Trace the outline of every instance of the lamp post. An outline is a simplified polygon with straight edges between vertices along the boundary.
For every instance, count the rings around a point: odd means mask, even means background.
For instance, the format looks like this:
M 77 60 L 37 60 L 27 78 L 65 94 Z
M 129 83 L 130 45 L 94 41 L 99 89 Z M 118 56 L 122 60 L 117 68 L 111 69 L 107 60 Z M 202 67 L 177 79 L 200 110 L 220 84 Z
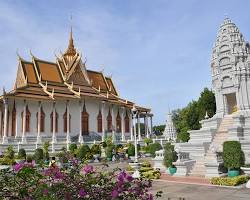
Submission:
M 131 165 L 133 166 L 135 170 L 132 176 L 135 178 L 140 178 L 140 174 L 139 170 L 140 166 L 140 163 L 138 163 L 138 154 L 137 143 L 136 128 L 136 117 L 138 113 L 137 108 L 136 110 L 135 106 L 133 106 L 132 111 L 133 122 L 134 130 L 134 138 L 135 152 L 135 156 L 134 163 Z

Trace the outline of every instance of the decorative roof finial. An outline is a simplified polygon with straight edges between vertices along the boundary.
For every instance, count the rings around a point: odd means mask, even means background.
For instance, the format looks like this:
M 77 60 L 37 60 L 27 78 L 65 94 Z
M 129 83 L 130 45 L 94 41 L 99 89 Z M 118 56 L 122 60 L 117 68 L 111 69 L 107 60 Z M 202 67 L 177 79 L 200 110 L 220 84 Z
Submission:
M 73 34 L 72 27 L 72 14 L 70 18 L 71 20 L 71 24 L 70 35 L 68 49 L 66 51 L 65 55 L 74 56 L 76 54 L 76 50 L 74 46 Z

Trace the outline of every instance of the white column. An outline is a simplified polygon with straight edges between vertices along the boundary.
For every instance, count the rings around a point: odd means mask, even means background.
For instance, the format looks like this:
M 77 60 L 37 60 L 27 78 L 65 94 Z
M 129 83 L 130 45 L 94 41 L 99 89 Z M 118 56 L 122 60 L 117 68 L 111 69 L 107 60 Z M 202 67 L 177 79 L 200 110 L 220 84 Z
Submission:
M 67 146 L 67 150 L 69 150 L 69 145 L 71 141 L 70 134 L 70 117 L 69 106 L 69 102 L 66 103 L 67 113 L 67 134 L 66 138 Z
M 130 126 L 130 130 L 131 134 L 130 140 L 133 141 L 134 140 L 133 129 L 133 117 L 131 112 L 130 114 L 130 124 L 129 122 Z
M 105 107 L 105 103 L 106 102 L 102 101 L 102 106 L 101 110 L 102 116 L 102 143 L 105 139 L 105 119 L 106 119 L 104 111 Z
M 138 133 L 138 141 L 141 141 L 141 135 L 140 122 L 140 116 L 138 115 L 140 115 L 138 112 L 137 119 Z
M 79 120 L 80 118 L 79 123 L 79 137 L 78 142 L 81 144 L 85 143 L 84 142 L 82 132 L 82 110 L 83 106 L 82 102 L 79 102 L 79 107 L 80 105 L 79 112 L 80 110 L 79 115 Z
M 136 113 L 133 117 L 133 121 L 134 133 L 134 138 L 135 152 L 135 163 L 139 162 L 138 161 L 138 156 L 137 147 L 137 143 L 136 128 Z
M 52 135 L 52 143 L 56 143 L 57 142 L 56 133 L 56 104 L 57 103 L 53 102 L 53 125 L 52 130 L 53 128 Z
M 8 127 L 7 129 L 8 124 L 7 119 L 8 121 L 8 99 L 4 98 L 3 100 L 4 102 L 4 133 L 2 141 L 3 145 L 4 144 L 8 143 L 8 138 L 7 133 Z
M 116 140 L 115 133 L 116 135 L 116 128 L 115 124 L 116 120 L 114 113 L 114 106 L 113 104 L 111 108 L 112 122 L 112 139 L 114 143 Z
M 40 144 L 41 144 L 42 140 L 41 142 L 40 130 L 41 126 L 40 127 L 41 115 L 41 102 L 39 102 L 38 109 L 38 115 L 37 124 L 38 122 L 37 127 L 37 142 L 35 143 Z
M 146 112 L 145 121 L 145 125 L 146 137 L 149 138 L 149 134 L 148 121 L 148 116 Z
M 125 126 L 124 122 L 125 118 L 124 113 L 125 113 L 125 109 L 126 108 L 122 107 L 121 118 L 121 135 L 122 133 L 121 137 L 122 135 L 121 140 L 124 141 L 125 141 Z
M 26 107 L 27 105 L 25 100 L 24 100 L 23 115 L 23 125 L 22 123 L 23 128 L 22 137 L 22 144 L 23 144 L 27 143 L 26 136 Z
M 150 132 L 152 135 L 153 131 L 153 127 L 152 116 L 150 116 Z
M 0 108 L 0 133 L 1 137 L 3 137 L 2 132 L 2 108 Z

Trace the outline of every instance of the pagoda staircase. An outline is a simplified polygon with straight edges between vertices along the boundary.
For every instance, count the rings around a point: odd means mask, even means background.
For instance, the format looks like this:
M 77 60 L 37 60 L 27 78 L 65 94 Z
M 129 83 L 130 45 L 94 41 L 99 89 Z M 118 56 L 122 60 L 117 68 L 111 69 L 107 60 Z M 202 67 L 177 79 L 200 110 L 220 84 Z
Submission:
M 188 175 L 193 176 L 205 176 L 207 172 L 206 171 L 206 164 L 211 164 L 218 165 L 219 167 L 220 162 L 222 162 L 218 157 L 216 152 L 222 152 L 223 150 L 223 143 L 228 140 L 228 129 L 232 126 L 233 122 L 233 119 L 231 115 L 225 115 L 217 131 L 217 132 L 212 139 L 212 140 L 207 151 L 205 153 L 204 157 L 201 157 L 197 158 L 196 162 L 191 170 L 190 174 Z

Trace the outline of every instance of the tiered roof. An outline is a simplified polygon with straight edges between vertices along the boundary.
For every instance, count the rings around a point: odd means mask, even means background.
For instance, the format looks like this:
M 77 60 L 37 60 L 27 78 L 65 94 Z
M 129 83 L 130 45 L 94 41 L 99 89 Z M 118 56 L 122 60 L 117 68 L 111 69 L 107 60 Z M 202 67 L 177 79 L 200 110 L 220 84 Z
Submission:
M 67 99 L 81 99 L 86 97 L 95 98 L 112 103 L 122 105 L 130 108 L 135 104 L 120 97 L 116 89 L 111 77 L 104 76 L 103 72 L 98 72 L 86 69 L 86 62 L 82 61 L 80 53 L 75 50 L 72 29 L 70 33 L 69 45 L 64 54 L 56 58 L 56 62 L 50 62 L 39 59 L 32 55 L 32 61 L 30 62 L 23 59 L 19 56 L 19 62 L 16 79 L 13 90 L 5 94 L 8 97 L 14 97 L 50 100 Z M 138 109 L 142 111 L 150 111 L 150 109 L 137 106 Z

